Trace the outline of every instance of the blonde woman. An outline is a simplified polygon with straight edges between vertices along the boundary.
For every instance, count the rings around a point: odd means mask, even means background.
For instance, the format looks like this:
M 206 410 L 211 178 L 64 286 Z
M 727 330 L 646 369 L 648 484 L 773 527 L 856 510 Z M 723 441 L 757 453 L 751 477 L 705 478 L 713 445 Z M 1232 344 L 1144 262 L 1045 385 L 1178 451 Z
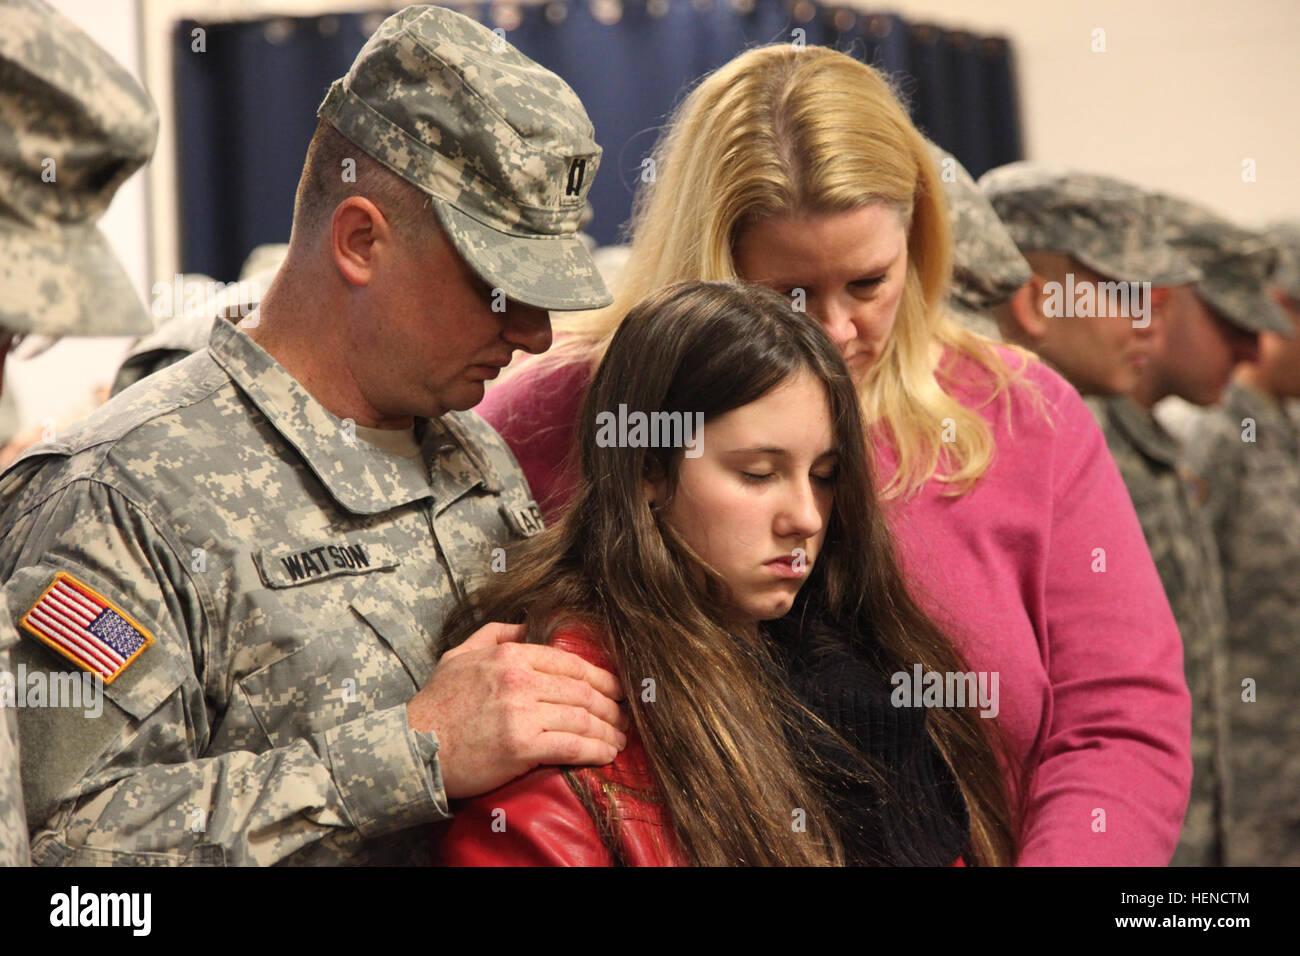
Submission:
M 770 286 L 818 320 L 842 351 L 858 390 L 880 492 L 910 586 L 928 612 L 947 627 L 980 682 L 1014 754 L 1005 776 L 1016 797 L 1021 864 L 1165 865 L 1172 856 L 1190 789 L 1189 706 L 1179 636 L 1125 488 L 1091 414 L 1068 383 L 1025 353 L 993 344 L 956 325 L 943 309 L 950 278 L 951 243 L 941 183 L 927 146 L 884 79 L 872 69 L 830 49 L 773 46 L 748 51 L 702 81 L 680 107 L 654 156 L 657 179 L 638 197 L 631 254 L 608 309 L 573 318 L 556 348 L 505 379 L 477 409 L 510 443 L 548 517 L 559 513 L 576 480 L 571 450 L 578 411 L 594 370 L 625 315 L 644 296 L 676 280 L 745 278 Z M 903 703 L 951 704 L 928 673 L 914 674 L 897 687 Z M 950 697 L 960 682 L 938 675 Z

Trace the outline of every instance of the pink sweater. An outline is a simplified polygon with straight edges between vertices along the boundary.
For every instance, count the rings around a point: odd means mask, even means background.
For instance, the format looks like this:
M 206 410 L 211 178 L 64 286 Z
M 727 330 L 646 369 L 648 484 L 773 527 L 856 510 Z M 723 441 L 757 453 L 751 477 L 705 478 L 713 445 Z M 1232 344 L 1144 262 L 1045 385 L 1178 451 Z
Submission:
M 995 430 L 996 460 L 972 492 L 958 498 L 944 497 L 933 480 L 915 497 L 888 507 L 904 570 L 927 609 L 948 628 L 974 670 L 998 673 L 999 724 L 1031 777 L 1020 865 L 1166 865 L 1174 852 L 1190 789 L 1190 699 L 1183 673 L 1181 641 L 1127 491 L 1093 417 L 1072 387 L 1042 363 L 1032 362 L 1026 376 L 1041 392 L 1053 421 L 1049 424 L 1024 388 L 1016 388 L 980 408 L 988 393 L 975 365 L 961 358 L 946 389 L 966 406 L 979 409 Z M 529 367 L 489 391 L 477 411 L 498 430 L 514 452 L 547 519 L 553 518 L 573 487 L 565 465 L 589 372 L 585 366 Z M 888 448 L 877 442 L 878 471 L 888 475 L 895 461 Z

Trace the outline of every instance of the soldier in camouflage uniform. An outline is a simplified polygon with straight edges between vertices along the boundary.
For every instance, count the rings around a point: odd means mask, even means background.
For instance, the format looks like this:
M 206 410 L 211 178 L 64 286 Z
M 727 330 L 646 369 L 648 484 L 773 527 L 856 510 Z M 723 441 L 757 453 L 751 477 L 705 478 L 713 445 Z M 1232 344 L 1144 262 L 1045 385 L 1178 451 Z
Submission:
M 1224 865 L 1230 858 L 1231 779 L 1228 770 L 1232 742 L 1228 722 L 1227 617 L 1218 549 L 1204 507 L 1206 482 L 1183 462 L 1181 444 L 1152 416 L 1153 405 L 1172 394 L 1200 406 L 1218 403 L 1234 364 L 1253 356 L 1258 333 L 1273 327 L 1274 316 L 1261 291 L 1274 256 L 1264 239 L 1187 202 L 1161 197 L 1160 204 L 1169 240 L 1200 269 L 1204 277 L 1195 285 L 1171 289 L 1163 331 L 1147 368 L 1132 395 L 1107 399 L 1100 405 L 1099 421 L 1131 495 L 1183 638 L 1185 670 L 1193 703 L 1192 749 L 1194 773 L 1191 796 L 1173 865 Z
M 953 240 L 953 283 L 948 305 L 954 319 L 965 327 L 995 341 L 1002 340 L 992 309 L 1006 302 L 1031 279 L 1032 270 L 988 201 L 966 169 L 950 154 L 931 143 L 931 151 L 938 166 L 948 206 Z
M 439 660 L 435 642 L 448 606 L 501 558 L 500 546 L 540 529 L 535 503 L 506 445 L 469 409 L 516 347 L 539 352 L 550 344 L 547 309 L 596 307 L 610 300 L 575 232 L 600 152 L 581 104 L 567 86 L 474 22 L 444 9 L 412 6 L 386 20 L 325 98 L 317 138 L 341 134 L 356 160 L 356 184 L 318 220 L 307 216 L 317 181 L 304 172 L 288 258 L 257 312 L 239 325 L 216 319 L 207 348 L 135 385 L 54 441 L 33 449 L 0 478 L 0 579 L 22 639 L 14 656 L 29 669 L 82 669 L 102 677 L 106 701 L 98 720 L 63 707 L 20 710 L 25 796 L 37 864 L 395 863 L 427 860 L 428 825 L 449 815 L 448 799 L 484 792 L 541 763 L 603 763 L 625 744 L 615 678 L 556 648 L 514 643 L 524 628 L 491 624 Z M 426 204 L 407 226 L 385 198 L 411 194 Z
M 152 325 L 124 269 L 95 225 L 121 184 L 150 159 L 159 123 L 153 104 L 132 77 L 80 29 L 40 0 L 10 0 L 0 11 L 0 210 L 0 390 L 6 352 L 22 337 L 29 338 L 22 350 L 32 354 L 36 338 L 48 344 L 62 335 L 140 334 Z M 17 687 L 10 655 L 19 637 L 0 593 L 0 804 L 0 866 L 29 863 L 28 836 L 19 775 Z
M 1233 797 L 1229 822 L 1229 863 L 1236 865 L 1300 865 L 1300 669 L 1295 665 L 1300 648 L 1300 424 L 1286 414 L 1283 403 L 1300 398 L 1300 278 L 1286 232 L 1271 235 L 1282 242 L 1281 265 L 1272 278 L 1274 301 L 1265 294 L 1269 279 L 1261 267 L 1241 277 L 1250 289 L 1231 296 L 1231 285 L 1217 291 L 1212 303 L 1224 313 L 1250 311 L 1260 331 L 1257 359 L 1239 365 L 1221 406 L 1194 418 L 1187 447 L 1188 461 L 1203 475 L 1208 487 L 1207 507 L 1221 554 L 1228 615 L 1228 671 L 1225 696 L 1231 740 L 1228 763 Z
M 1130 184 L 1106 176 L 1077 172 L 1056 172 L 1032 163 L 1017 162 L 989 171 L 978 181 L 981 189 L 1035 272 L 1029 283 L 994 310 L 1004 339 L 1035 351 L 1085 395 L 1126 394 L 1136 385 L 1142 364 L 1152 349 L 1158 324 L 1148 293 L 1150 287 L 1192 282 L 1200 273 L 1159 236 L 1151 198 Z

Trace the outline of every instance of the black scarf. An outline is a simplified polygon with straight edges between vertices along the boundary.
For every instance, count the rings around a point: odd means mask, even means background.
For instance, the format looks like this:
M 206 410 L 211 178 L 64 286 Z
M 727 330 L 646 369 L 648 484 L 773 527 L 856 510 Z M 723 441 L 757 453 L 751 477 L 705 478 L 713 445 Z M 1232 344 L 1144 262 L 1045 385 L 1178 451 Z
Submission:
M 823 785 L 850 865 L 901 866 L 947 866 L 965 852 L 969 841 L 969 819 L 966 805 L 954 775 L 927 733 L 925 708 L 893 706 L 890 698 L 892 686 L 885 668 L 878 660 L 867 660 L 852 651 L 847 642 L 824 633 L 813 636 L 805 632 L 795 638 L 778 639 L 786 683 L 796 698 L 840 736 L 842 743 L 804 717 L 794 720 L 793 743 L 796 756 L 804 760 L 811 777 Z M 862 779 L 862 756 L 884 777 L 884 786 Z

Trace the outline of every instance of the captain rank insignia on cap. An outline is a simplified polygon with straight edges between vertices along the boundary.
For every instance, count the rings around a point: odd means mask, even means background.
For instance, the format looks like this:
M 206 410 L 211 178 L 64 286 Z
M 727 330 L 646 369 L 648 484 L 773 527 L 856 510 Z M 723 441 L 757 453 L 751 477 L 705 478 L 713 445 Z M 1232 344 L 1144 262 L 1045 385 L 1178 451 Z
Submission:
M 568 175 L 564 197 L 576 196 L 582 198 L 582 188 L 586 173 L 587 157 L 579 157 L 571 160 Z
M 115 680 L 153 640 L 153 636 L 121 609 L 96 591 L 65 572 L 58 572 L 50 585 L 20 621 L 21 625 L 55 650 L 84 669 L 101 676 L 106 684 Z

